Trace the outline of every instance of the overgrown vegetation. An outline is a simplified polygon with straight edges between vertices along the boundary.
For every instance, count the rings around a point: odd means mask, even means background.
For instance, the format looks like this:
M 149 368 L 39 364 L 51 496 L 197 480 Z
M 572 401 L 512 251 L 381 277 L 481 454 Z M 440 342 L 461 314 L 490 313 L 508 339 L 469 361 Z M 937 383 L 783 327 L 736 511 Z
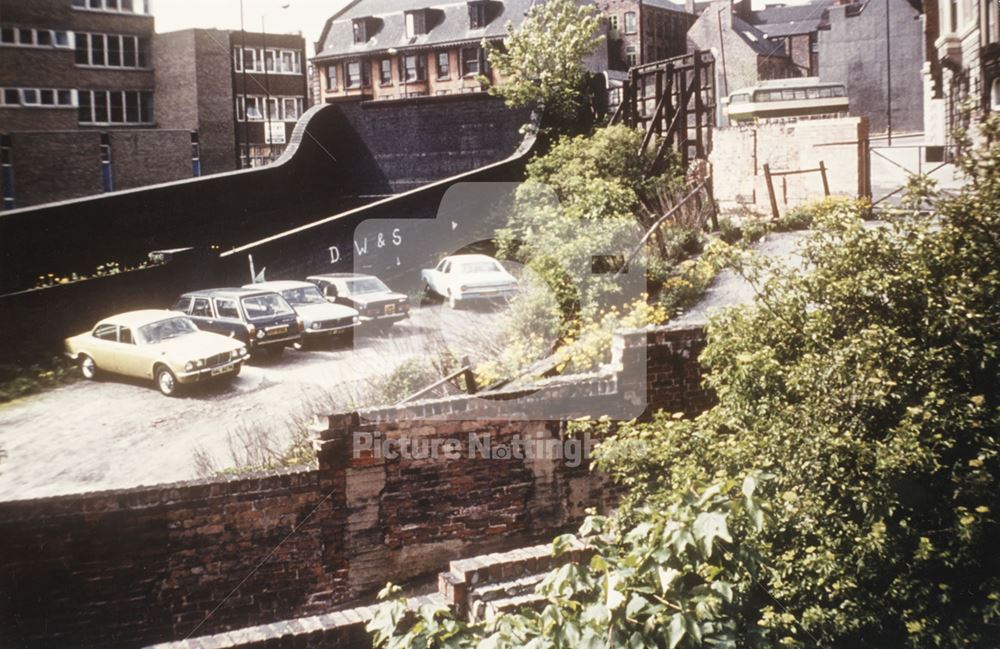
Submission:
M 74 365 L 66 359 L 59 357 L 52 357 L 42 361 L 28 364 L 0 364 L 0 403 L 6 402 L 69 383 L 78 379 L 78 373 Z
M 693 421 L 662 413 L 648 423 L 595 423 L 608 437 L 599 447 L 598 464 L 628 489 L 621 510 L 611 519 L 589 518 L 579 535 L 597 553 L 587 566 L 568 563 L 543 581 L 544 611 L 505 615 L 487 624 L 467 625 L 443 610 L 408 611 L 391 598 L 369 625 L 378 646 L 531 647 L 624 646 L 818 647 L 872 649 L 891 647 L 995 647 L 1000 627 L 1000 566 L 996 551 L 1000 497 L 1000 179 L 1000 118 L 982 126 L 991 147 L 968 152 L 960 163 L 970 182 L 956 197 L 936 201 L 934 218 L 919 212 L 899 215 L 883 227 L 865 227 L 856 209 L 818 209 L 803 251 L 810 273 L 776 266 L 731 249 L 730 264 L 757 286 L 756 304 L 726 312 L 713 320 L 703 358 L 719 404 Z

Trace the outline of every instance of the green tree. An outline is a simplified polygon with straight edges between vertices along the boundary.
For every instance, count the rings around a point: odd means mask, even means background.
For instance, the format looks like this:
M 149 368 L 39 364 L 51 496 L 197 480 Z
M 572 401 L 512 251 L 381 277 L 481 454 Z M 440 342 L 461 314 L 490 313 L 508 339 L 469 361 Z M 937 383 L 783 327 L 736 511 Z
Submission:
M 574 0 L 547 0 L 546 2 L 533 4 L 518 30 L 508 23 L 506 36 L 501 46 L 484 41 L 490 63 L 501 81 L 489 89 L 492 94 L 502 97 L 509 107 L 544 105 L 547 113 L 559 123 L 573 122 L 581 108 L 587 72 L 583 64 L 585 57 L 592 53 L 603 38 L 599 33 L 600 19 L 594 5 L 579 4 Z

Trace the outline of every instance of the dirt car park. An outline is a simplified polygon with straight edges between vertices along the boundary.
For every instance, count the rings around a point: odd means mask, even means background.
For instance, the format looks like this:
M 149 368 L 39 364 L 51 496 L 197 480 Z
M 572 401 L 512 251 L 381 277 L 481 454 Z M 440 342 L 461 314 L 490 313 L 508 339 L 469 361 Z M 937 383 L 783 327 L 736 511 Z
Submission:
M 198 466 L 208 459 L 217 470 L 236 465 L 243 439 L 267 433 L 269 445 L 288 445 L 294 432 L 315 414 L 336 412 L 363 403 L 373 384 L 412 357 L 441 355 L 484 357 L 494 348 L 503 306 L 491 305 L 454 311 L 441 304 L 430 304 L 413 310 L 410 317 L 381 332 L 358 336 L 353 344 L 329 345 L 303 351 L 289 349 L 279 358 L 254 358 L 234 381 L 192 386 L 176 398 L 165 398 L 150 382 L 113 376 L 95 382 L 79 381 L 61 388 L 0 405 L 0 446 L 7 454 L 0 462 L 0 499 L 9 500 L 164 483 L 201 477 Z

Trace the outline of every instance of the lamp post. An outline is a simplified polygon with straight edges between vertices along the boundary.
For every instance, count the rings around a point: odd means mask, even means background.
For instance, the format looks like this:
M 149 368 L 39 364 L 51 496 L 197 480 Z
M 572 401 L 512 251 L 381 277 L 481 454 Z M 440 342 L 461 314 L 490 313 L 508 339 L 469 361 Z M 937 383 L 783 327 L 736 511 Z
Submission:
M 243 118 L 243 142 L 241 147 L 239 147 L 239 168 L 244 168 L 249 166 L 250 151 L 249 134 L 249 126 L 247 98 L 247 76 L 245 55 L 246 51 L 246 36 L 244 18 L 244 5 L 243 0 L 240 0 L 241 36 L 241 49 L 239 59 L 241 63 L 242 89 L 242 94 L 244 111 Z

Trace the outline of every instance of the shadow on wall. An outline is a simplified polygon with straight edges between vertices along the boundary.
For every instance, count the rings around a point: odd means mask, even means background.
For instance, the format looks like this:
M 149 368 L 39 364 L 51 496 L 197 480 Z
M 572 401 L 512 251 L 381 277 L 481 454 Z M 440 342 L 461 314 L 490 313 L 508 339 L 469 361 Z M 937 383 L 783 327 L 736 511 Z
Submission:
M 0 242 L 3 257 L 0 308 L 6 315 L 0 333 L 26 342 L 15 349 L 0 349 L 0 358 L 14 360 L 41 352 L 58 353 L 63 338 L 87 329 L 100 319 L 130 308 L 168 308 L 178 294 L 191 289 L 246 283 L 250 279 L 246 255 L 253 254 L 258 268 L 268 266 L 268 279 L 302 277 L 310 273 L 350 269 L 355 227 L 373 219 L 434 219 L 443 195 L 457 182 L 519 181 L 535 140 L 520 136 L 519 127 L 531 118 L 527 112 L 506 110 L 502 101 L 483 96 L 406 103 L 394 111 L 357 102 L 312 108 L 300 121 L 285 156 L 270 166 L 11 212 L 0 216 Z M 150 250 L 191 247 L 168 264 L 80 282 L 31 290 L 38 276 L 50 273 L 63 276 L 113 261 L 125 266 L 143 262 Z M 454 130 L 466 134 L 436 137 L 434 128 L 425 127 L 422 135 L 392 139 L 371 125 L 391 123 L 394 115 L 420 121 L 432 110 L 438 114 L 436 130 Z M 378 196 L 418 181 L 431 183 L 388 199 Z M 330 248 L 345 251 L 339 266 L 331 265 Z M 468 140 L 473 125 L 482 130 L 482 140 Z M 464 141 L 471 143 L 467 155 L 461 148 Z M 423 140 L 434 141 L 421 151 Z M 218 251 L 239 251 L 219 256 Z M 434 176 L 449 173 L 443 181 Z

